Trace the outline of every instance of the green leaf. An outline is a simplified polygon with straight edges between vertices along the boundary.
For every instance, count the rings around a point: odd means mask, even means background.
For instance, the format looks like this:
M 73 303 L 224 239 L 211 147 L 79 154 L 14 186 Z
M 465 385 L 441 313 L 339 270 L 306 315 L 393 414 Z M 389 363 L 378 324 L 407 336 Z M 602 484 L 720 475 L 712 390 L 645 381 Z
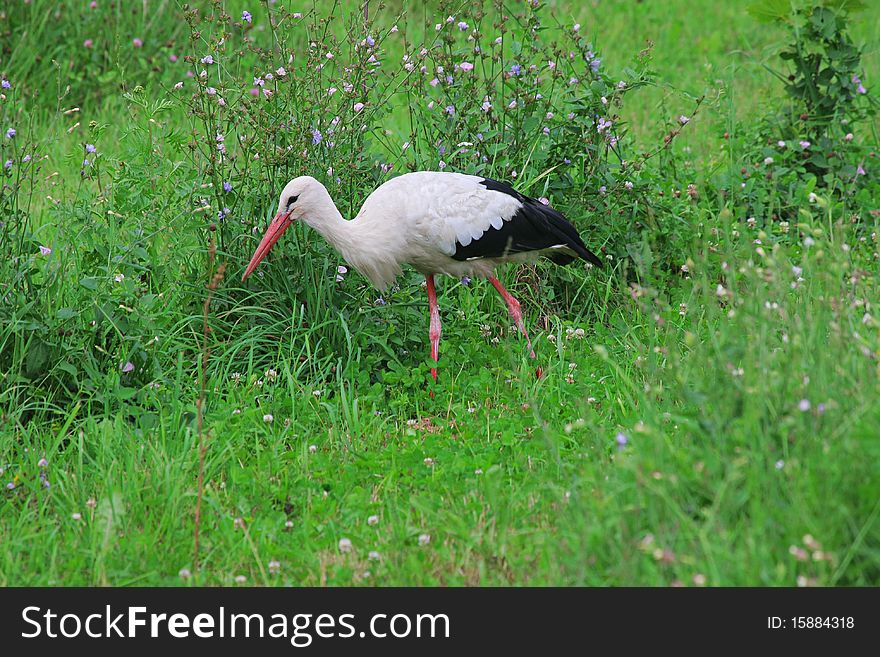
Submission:
M 79 283 L 81 286 L 93 291 L 97 289 L 98 286 L 97 279 L 93 277 L 85 277 L 80 280 Z
M 853 13 L 864 10 L 867 6 L 863 0 L 825 0 L 821 3 L 826 7 L 833 9 L 837 9 Z
M 791 6 L 788 0 L 764 0 L 755 3 L 747 7 L 747 12 L 754 18 L 762 22 L 771 22 L 779 20 L 785 21 L 791 14 Z
M 69 374 L 75 378 L 78 374 L 78 369 L 73 365 L 67 362 L 57 362 L 55 367 Z
M 69 308 L 63 308 L 58 310 L 57 314 L 57 318 L 61 320 L 65 320 L 73 318 L 79 316 L 79 311 Z

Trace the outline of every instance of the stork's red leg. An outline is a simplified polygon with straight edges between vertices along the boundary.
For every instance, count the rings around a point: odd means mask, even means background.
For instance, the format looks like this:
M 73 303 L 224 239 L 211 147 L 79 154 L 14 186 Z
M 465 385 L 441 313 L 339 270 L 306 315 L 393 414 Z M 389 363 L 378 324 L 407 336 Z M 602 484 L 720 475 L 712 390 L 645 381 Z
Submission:
M 430 312 L 430 325 L 429 334 L 431 345 L 431 356 L 435 362 L 439 362 L 439 344 L 441 333 L 441 323 L 434 279 L 433 275 L 427 275 L 426 278 Z M 435 382 L 437 379 L 437 370 L 434 366 L 430 371 Z
M 520 304 L 504 287 L 498 279 L 490 275 L 489 280 L 491 283 L 506 301 L 510 315 L 520 331 L 526 338 L 531 358 L 536 358 L 532 345 L 524 324 Z

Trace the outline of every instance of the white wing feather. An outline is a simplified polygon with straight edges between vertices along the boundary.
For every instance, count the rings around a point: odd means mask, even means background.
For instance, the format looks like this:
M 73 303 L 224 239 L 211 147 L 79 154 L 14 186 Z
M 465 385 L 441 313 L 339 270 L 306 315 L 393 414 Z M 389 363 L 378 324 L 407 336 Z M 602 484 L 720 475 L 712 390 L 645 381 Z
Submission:
M 407 247 L 438 251 L 447 256 L 454 255 L 457 241 L 465 246 L 478 239 L 491 227 L 498 229 L 517 212 L 521 205 L 519 201 L 504 193 L 488 189 L 480 183 L 481 177 L 455 173 L 415 172 L 397 177 L 380 186 L 365 202 L 359 214 L 363 221 L 373 223 L 374 218 L 383 217 L 382 221 L 395 235 L 391 241 L 398 242 L 398 238 L 405 238 Z

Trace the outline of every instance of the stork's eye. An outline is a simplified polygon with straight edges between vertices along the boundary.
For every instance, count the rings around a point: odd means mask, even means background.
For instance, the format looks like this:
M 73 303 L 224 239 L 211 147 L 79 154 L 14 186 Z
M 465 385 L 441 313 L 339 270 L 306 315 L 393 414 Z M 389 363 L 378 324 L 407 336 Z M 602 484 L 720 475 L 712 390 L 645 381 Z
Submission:
M 287 208 L 289 209 L 291 205 L 292 205 L 298 200 L 299 196 L 300 195 L 296 195 L 289 197 L 289 198 L 287 202 Z

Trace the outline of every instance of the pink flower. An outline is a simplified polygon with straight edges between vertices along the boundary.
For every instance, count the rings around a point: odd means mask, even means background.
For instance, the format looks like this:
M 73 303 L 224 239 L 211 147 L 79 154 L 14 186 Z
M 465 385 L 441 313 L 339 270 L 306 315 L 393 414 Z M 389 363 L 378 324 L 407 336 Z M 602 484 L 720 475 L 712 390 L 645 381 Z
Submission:
M 43 256 L 47 256 L 51 254 L 52 253 L 52 249 L 48 247 L 41 245 L 39 247 L 40 252 Z
M 135 366 L 129 361 L 122 365 L 120 370 L 124 373 L 128 373 L 134 370 Z
M 83 42 L 83 46 L 88 49 L 92 48 L 93 46 L 93 40 L 91 39 L 87 39 Z
M 460 65 L 461 70 L 465 71 L 469 71 L 473 70 L 474 66 L 472 63 L 468 62 L 462 62 Z
M 178 61 L 178 57 L 176 54 L 172 54 L 169 56 L 169 60 L 173 63 L 177 62 Z
M 359 112 L 364 108 L 364 104 L 360 102 L 354 104 L 353 108 L 355 112 Z
M 140 48 L 144 45 L 142 39 L 138 38 L 134 38 L 132 41 L 132 45 L 136 48 Z
M 96 9 L 97 7 L 98 6 L 96 1 L 94 0 L 91 1 L 89 6 L 91 10 L 92 9 Z

